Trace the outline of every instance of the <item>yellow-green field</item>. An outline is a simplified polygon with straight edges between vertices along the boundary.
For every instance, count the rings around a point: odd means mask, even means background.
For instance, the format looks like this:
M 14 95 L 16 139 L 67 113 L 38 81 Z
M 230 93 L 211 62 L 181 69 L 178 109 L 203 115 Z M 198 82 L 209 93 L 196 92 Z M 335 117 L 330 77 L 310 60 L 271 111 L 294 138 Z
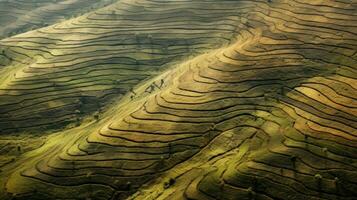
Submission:
M 0 3 L 0 37 L 1 39 L 28 31 L 51 25 L 57 22 L 64 21 L 71 18 L 75 17 L 100 7 L 113 3 L 116 0 L 1 0 Z
M 227 200 L 357 200 L 357 2 L 353 0 L 130 0 L 107 1 L 75 0 L 40 1 L 0 0 L 0 37 L 5 38 L 0 41 L 0 199 L 85 199 L 114 200 L 119 199 L 142 200 Z M 42 23 L 29 33 L 25 27 L 36 22 Z M 9 36 L 7 32 L 21 29 L 23 33 Z M 25 4 L 22 10 L 11 10 L 10 5 L 19 9 L 18 4 Z

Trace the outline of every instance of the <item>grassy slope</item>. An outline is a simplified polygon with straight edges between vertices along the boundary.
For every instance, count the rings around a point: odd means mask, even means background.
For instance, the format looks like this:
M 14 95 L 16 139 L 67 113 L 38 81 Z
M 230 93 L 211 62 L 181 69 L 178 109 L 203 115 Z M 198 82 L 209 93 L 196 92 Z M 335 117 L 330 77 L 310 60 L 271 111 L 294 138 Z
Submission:
M 142 4 L 123 1 L 92 13 L 46 28 L 9 38 L 1 41 L 3 52 L 3 60 L 2 79 L 0 95 L 0 106 L 2 122 L 0 131 L 5 133 L 10 132 L 37 131 L 59 129 L 69 124 L 78 124 L 87 113 L 99 112 L 112 99 L 117 98 L 126 93 L 138 83 L 154 75 L 160 74 L 163 69 L 188 57 L 189 55 L 215 48 L 230 41 L 231 36 L 234 32 L 234 26 L 229 24 L 220 24 L 232 21 L 229 15 L 232 11 L 228 9 L 227 13 L 214 13 L 218 17 L 212 18 L 206 10 L 198 16 L 193 12 L 179 12 L 192 5 L 176 9 L 176 4 L 167 5 L 165 13 L 158 11 L 157 4 L 153 3 L 153 9 L 143 10 Z M 175 21 L 175 18 L 168 18 L 172 11 L 180 21 Z M 178 41 L 177 37 L 183 38 Z
M 99 1 L 89 0 L 42 0 L 27 1 L 15 0 L 2 0 L 0 3 L 0 38 L 4 38 L 32 30 L 51 25 L 57 22 L 66 20 L 82 13 L 88 12 L 90 10 L 103 5 L 111 2 L 104 0 Z
M 35 98 L 42 83 L 45 92 L 37 98 L 47 98 L 43 116 L 49 115 L 52 105 L 59 103 L 47 96 L 52 92 L 65 98 L 70 95 L 64 89 L 46 85 L 48 79 L 72 89 L 74 94 L 88 95 L 89 89 L 83 84 L 73 88 L 75 80 L 82 79 L 93 83 L 90 88 L 109 86 L 108 91 L 113 84 L 100 84 L 118 75 L 130 78 L 142 73 L 148 75 L 127 86 L 119 84 L 123 90 L 113 97 L 112 104 L 101 112 L 99 122 L 87 117 L 78 127 L 51 135 L 42 147 L 25 155 L 2 168 L 3 197 L 23 199 L 66 198 L 121 199 L 135 192 L 129 199 L 351 199 L 356 195 L 356 146 L 356 61 L 356 5 L 345 1 L 274 1 L 270 3 L 263 1 L 226 1 L 168 2 L 152 1 L 131 1 L 127 0 L 82 17 L 46 29 L 1 41 L 4 45 L 9 46 L 18 63 L 29 60 L 21 59 L 17 53 L 22 50 L 17 46 L 26 44 L 37 50 L 24 52 L 31 54 L 40 52 L 43 57 L 33 62 L 33 69 L 19 63 L 15 80 L 8 78 L 9 87 L 21 97 L 28 95 Z M 75 74 L 76 69 L 85 70 L 89 68 L 97 69 L 104 78 L 97 79 L 91 73 Z M 91 51 L 95 53 L 94 65 L 79 65 L 70 59 L 83 60 L 94 55 Z M 20 111 L 32 115 L 36 101 L 31 99 Z M 109 60 L 114 59 L 113 54 L 123 56 L 117 61 L 134 60 L 127 63 L 109 63 L 109 73 L 104 72 Z M 144 91 L 154 83 L 159 84 L 164 79 L 164 86 L 149 93 Z M 46 44 L 44 53 L 39 41 L 57 41 L 56 45 Z M 92 101 L 76 102 L 77 96 L 69 96 L 74 99 L 67 104 L 86 104 Z M 164 64 L 159 69 L 151 70 L 161 58 Z M 136 94 L 132 100 L 128 92 L 131 87 L 135 87 Z M 84 49 L 73 57 L 74 45 Z M 120 43 L 109 49 L 106 48 L 118 39 Z M 3 95 L 4 101 L 12 102 L 11 97 Z M 184 60 L 190 53 L 196 53 L 195 57 Z M 168 55 L 181 55 L 177 58 L 168 59 Z M 19 127 L 24 130 L 40 131 L 27 127 Z M 28 94 L 19 89 L 21 85 L 28 90 Z M 23 120 L 19 114 L 11 120 Z M 123 66 L 136 71 L 131 74 Z M 14 130 L 10 124 L 4 131 Z M 52 123 L 43 117 L 40 122 Z M 8 109 L 18 110 L 18 104 Z M 132 39 L 134 44 L 124 44 Z M 57 50 L 62 45 L 69 48 Z M 104 105 L 110 100 L 101 100 Z M 92 44 L 89 52 L 87 43 Z M 74 110 L 60 108 L 68 112 Z M 67 44 L 64 38 L 72 43 Z M 105 58 L 102 64 L 101 55 Z
M 24 1 L 11 0 L 11 1 L 4 0 L 0 2 L 0 39 L 10 35 L 14 35 L 41 27 L 51 25 L 57 22 L 62 21 L 105 6 L 111 3 L 111 1 L 104 0 L 98 1 L 80 1 L 76 0 L 72 1 L 53 1 L 46 0 Z M 0 142 L 0 167 L 4 166 L 15 161 L 21 154 L 32 150 L 42 146 L 47 139 L 48 133 L 53 131 L 42 129 L 42 131 L 26 133 L 27 134 L 17 132 L 15 133 L 5 135 L 1 134 Z M 0 45 L 1 52 L 0 53 L 0 70 L 2 75 L 0 78 L 0 83 L 4 85 L 1 89 L 7 89 L 8 78 L 12 78 L 16 72 L 20 70 L 25 65 L 32 62 L 25 62 L 26 59 L 18 55 L 13 55 L 9 48 L 2 45 Z M 13 126 L 19 126 L 20 122 L 12 122 Z M 9 116 L 7 115 L 3 118 L 0 121 L 6 120 Z M 3 106 L 0 110 L 1 114 L 5 111 Z M 21 63 L 16 63 L 17 59 L 22 60 Z M 1 103 L 6 103 L 2 97 Z M 0 134 L 4 127 L 2 123 Z M 15 107 L 20 108 L 19 103 Z M 28 57 L 33 55 L 27 54 Z M 32 60 L 36 60 L 36 58 L 32 58 Z M 11 111 L 7 113 L 12 113 Z

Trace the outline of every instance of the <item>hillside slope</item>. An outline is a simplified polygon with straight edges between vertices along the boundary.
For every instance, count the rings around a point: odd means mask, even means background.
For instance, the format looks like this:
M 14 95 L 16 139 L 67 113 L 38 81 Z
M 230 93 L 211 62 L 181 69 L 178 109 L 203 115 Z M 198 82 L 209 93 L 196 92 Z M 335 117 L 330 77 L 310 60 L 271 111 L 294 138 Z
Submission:
M 84 116 L 91 113 L 100 112 L 112 99 L 116 99 L 130 91 L 134 94 L 133 88 L 141 81 L 158 74 L 173 63 L 181 61 L 196 52 L 204 52 L 229 42 L 231 37 L 236 32 L 234 23 L 237 19 L 231 16 L 232 10 L 223 12 L 219 9 L 214 12 L 203 10 L 199 14 L 188 9 L 198 8 L 202 4 L 189 2 L 179 3 L 165 3 L 164 9 L 160 4 L 147 2 L 148 8 L 144 8 L 140 2 L 122 1 L 99 10 L 59 24 L 0 41 L 3 59 L 0 65 L 4 65 L 0 72 L 4 75 L 0 78 L 0 132 L 5 133 L 37 131 L 60 129 L 70 124 L 79 124 Z
M 21 33 L 47 26 L 55 23 L 67 19 L 71 18 L 76 15 L 87 12 L 92 9 L 104 6 L 106 4 L 110 3 L 109 0 L 102 0 L 98 1 L 94 0 L 28 0 L 24 1 L 16 0 L 0 0 L 0 39 L 15 35 Z
M 292 199 L 327 199 L 354 200 L 357 195 L 357 95 L 356 90 L 357 38 L 357 4 L 352 1 L 317 0 L 312 2 L 307 0 L 239 1 L 145 1 L 124 0 L 100 10 L 50 27 L 3 40 L 1 44 L 10 59 L 4 59 L 2 72 L 8 76 L 1 77 L 1 130 L 3 135 L 25 132 L 39 133 L 43 131 L 64 129 L 68 123 L 78 122 L 75 127 L 60 131 L 48 137 L 40 148 L 26 153 L 17 160 L 1 168 L 0 181 L 3 187 L 0 193 L 0 199 L 200 199 Z

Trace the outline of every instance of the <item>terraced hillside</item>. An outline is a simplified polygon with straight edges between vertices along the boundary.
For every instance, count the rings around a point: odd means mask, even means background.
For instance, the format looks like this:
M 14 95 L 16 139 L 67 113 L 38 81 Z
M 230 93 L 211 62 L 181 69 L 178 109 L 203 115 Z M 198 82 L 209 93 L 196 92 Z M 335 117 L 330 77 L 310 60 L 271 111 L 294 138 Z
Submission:
M 0 0 L 0 38 L 3 38 L 21 33 L 54 24 L 56 22 L 63 21 L 72 17 L 79 15 L 97 7 L 103 6 L 111 2 L 108 0 L 102 0 L 98 1 L 92 0 Z
M 357 95 L 356 91 L 357 41 L 357 2 L 345 0 L 295 0 L 247 1 L 203 0 L 187 1 L 121 0 L 104 8 L 52 26 L 9 38 L 0 41 L 2 50 L 0 88 L 0 130 L 2 136 L 46 134 L 42 144 L 0 167 L 0 199 L 209 199 L 269 199 L 288 200 L 308 199 L 355 200 L 357 195 Z
M 109 100 L 120 96 L 130 91 L 135 94 L 132 88 L 143 80 L 161 73 L 165 66 L 169 67 L 175 62 L 181 61 L 196 52 L 204 52 L 229 42 L 235 30 L 234 24 L 228 24 L 234 19 L 230 16 L 231 10 L 224 13 L 219 10 L 214 13 L 205 10 L 199 15 L 189 10 L 182 12 L 189 6 L 202 6 L 196 3 L 183 3 L 184 8 L 177 8 L 177 3 L 165 4 L 165 10 L 158 10 L 162 5 L 155 3 L 145 11 L 141 3 L 130 4 L 124 1 L 78 18 L 49 27 L 6 39 L 1 41 L 2 61 L 3 69 L 1 73 L 8 75 L 2 77 L 0 96 L 0 106 L 1 132 L 18 132 L 32 130 L 58 129 L 70 123 L 78 124 L 86 114 L 100 111 L 103 106 L 108 104 Z M 151 92 L 160 85 L 148 88 L 147 93 Z

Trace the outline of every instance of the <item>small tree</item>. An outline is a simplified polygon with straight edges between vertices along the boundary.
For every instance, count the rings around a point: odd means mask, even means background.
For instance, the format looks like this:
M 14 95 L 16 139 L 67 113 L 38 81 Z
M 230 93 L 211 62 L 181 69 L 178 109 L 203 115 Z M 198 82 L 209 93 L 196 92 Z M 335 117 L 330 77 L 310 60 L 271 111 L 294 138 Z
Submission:
M 304 140 L 306 145 L 305 148 L 308 149 L 309 145 L 308 147 L 309 143 L 308 145 L 309 136 L 306 134 L 304 134 Z
M 264 101 L 267 102 L 268 102 L 269 98 L 269 94 L 267 93 L 265 93 L 264 96 Z
M 285 89 L 284 91 L 284 86 L 281 86 L 279 93 L 280 95 L 284 95 Z
M 248 199 L 250 200 L 254 199 L 255 193 L 252 187 L 249 187 L 247 190 L 248 195 Z
M 76 120 L 76 125 L 77 127 L 81 125 L 81 119 L 82 121 L 81 117 L 77 117 Z
M 164 182 L 164 189 L 168 189 L 170 187 L 175 184 L 176 181 L 174 180 L 176 179 L 170 178 L 169 181 Z
M 292 163 L 293 168 L 295 169 L 296 165 L 297 157 L 294 155 L 290 157 L 290 159 Z
M 334 180 L 335 190 L 337 195 L 339 192 L 339 183 L 340 181 L 338 177 L 335 177 Z
M 150 94 L 151 93 L 155 90 L 154 85 L 152 84 L 146 88 L 145 91 L 146 92 Z
M 161 88 L 164 84 L 164 80 L 162 79 L 161 78 L 159 87 Z
M 94 117 L 95 121 L 99 121 L 99 113 L 96 112 L 94 115 Z
M 319 191 L 321 189 L 322 175 L 318 174 L 315 174 L 314 178 L 315 178 L 317 185 Z
M 132 87 L 131 89 L 130 87 L 130 91 L 133 95 L 137 95 L 137 94 Z
M 125 187 L 126 190 L 129 191 L 130 191 L 132 187 L 132 183 L 129 181 L 127 181 Z
M 166 156 L 162 155 L 157 163 L 157 169 L 160 170 L 164 167 L 165 167 L 165 157 Z

